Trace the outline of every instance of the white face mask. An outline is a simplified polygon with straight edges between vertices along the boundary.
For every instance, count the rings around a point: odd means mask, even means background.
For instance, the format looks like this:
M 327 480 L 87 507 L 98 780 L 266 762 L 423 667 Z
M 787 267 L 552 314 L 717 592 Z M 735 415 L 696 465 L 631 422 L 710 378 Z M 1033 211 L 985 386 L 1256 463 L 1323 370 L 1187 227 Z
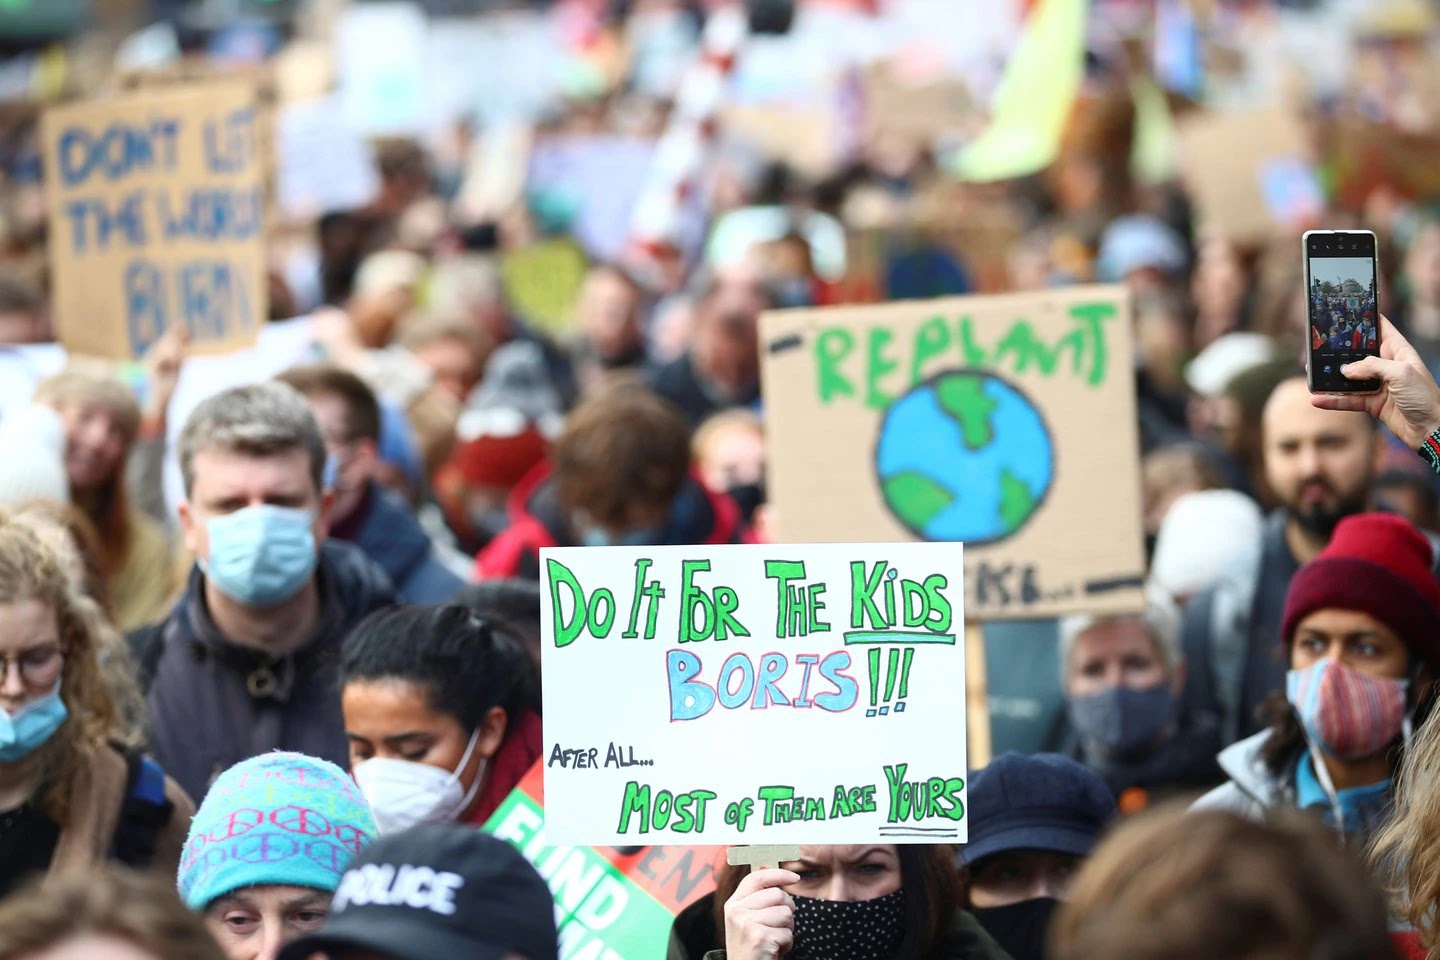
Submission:
M 462 814 L 477 792 L 483 776 L 486 761 L 482 760 L 468 791 L 462 791 L 460 773 L 467 765 L 478 741 L 479 727 L 471 737 L 465 753 L 455 771 L 448 771 L 428 764 L 392 758 L 372 758 L 355 766 L 353 774 L 373 813 L 379 833 L 383 835 L 401 831 L 419 824 L 452 822 Z

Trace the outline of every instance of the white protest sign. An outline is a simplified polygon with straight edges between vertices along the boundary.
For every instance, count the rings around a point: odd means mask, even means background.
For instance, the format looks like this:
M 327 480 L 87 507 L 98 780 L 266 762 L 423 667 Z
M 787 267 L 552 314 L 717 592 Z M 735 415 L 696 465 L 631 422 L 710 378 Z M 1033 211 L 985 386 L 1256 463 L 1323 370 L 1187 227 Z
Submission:
M 966 841 L 965 659 L 961 544 L 904 544 L 566 548 L 542 549 L 545 807 L 550 842 L 587 845 L 953 843 Z
M 337 24 L 334 38 L 343 117 L 356 130 L 371 135 L 402 135 L 422 132 L 427 114 L 426 87 L 427 22 L 423 9 L 413 3 L 391 2 L 359 5 L 345 9 Z
M 335 210 L 345 210 L 364 206 L 373 200 L 379 189 L 379 180 L 370 146 L 344 119 L 334 96 L 321 99 L 289 103 L 280 106 L 277 127 L 278 179 L 278 202 L 286 216 L 301 220 Z

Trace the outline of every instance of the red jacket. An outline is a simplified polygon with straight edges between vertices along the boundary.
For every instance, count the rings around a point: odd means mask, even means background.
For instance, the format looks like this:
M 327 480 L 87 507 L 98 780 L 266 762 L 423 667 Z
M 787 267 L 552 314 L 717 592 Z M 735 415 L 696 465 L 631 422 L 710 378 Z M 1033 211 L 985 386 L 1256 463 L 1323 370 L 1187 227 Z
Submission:
M 541 716 L 527 710 L 512 722 L 499 748 L 487 763 L 488 780 L 479 798 L 476 808 L 466 822 L 474 824 L 484 824 L 512 791 L 543 752 Z
M 1391 932 L 1391 939 L 1395 946 L 1397 955 L 1403 960 L 1427 960 L 1427 953 L 1420 944 L 1418 935 L 1415 931 Z
M 539 550 L 546 547 L 578 545 L 568 517 L 559 502 L 548 464 L 541 464 L 512 492 L 508 507 L 512 524 L 479 553 L 475 564 L 474 580 L 516 577 L 540 579 Z M 672 503 L 657 545 L 721 544 L 741 542 L 744 533 L 739 508 L 729 496 L 710 491 L 693 472 Z

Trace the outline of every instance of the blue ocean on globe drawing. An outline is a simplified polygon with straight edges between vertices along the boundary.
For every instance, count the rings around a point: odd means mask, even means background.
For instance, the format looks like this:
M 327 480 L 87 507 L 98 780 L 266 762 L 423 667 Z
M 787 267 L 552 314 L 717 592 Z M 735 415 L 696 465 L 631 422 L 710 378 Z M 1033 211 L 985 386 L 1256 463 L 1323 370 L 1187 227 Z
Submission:
M 876 449 L 876 470 L 886 504 L 897 519 L 918 536 L 934 541 L 962 541 L 974 545 L 1005 539 L 1021 529 L 1043 501 L 1053 480 L 1053 446 L 1047 427 L 1037 409 L 1021 391 L 1000 377 L 987 373 L 963 371 L 942 374 L 913 388 L 893 403 L 884 416 Z

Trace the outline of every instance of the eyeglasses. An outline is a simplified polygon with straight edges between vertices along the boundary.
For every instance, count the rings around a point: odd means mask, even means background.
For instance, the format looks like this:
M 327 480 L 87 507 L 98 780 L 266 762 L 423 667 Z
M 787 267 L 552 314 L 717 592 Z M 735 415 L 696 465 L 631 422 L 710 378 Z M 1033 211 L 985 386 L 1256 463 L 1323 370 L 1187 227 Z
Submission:
M 47 646 L 29 650 L 14 656 L 0 656 L 0 684 L 5 681 L 12 666 L 19 671 L 19 676 L 24 684 L 37 688 L 47 688 L 54 684 L 59 676 L 64 659 L 62 651 L 56 646 Z

